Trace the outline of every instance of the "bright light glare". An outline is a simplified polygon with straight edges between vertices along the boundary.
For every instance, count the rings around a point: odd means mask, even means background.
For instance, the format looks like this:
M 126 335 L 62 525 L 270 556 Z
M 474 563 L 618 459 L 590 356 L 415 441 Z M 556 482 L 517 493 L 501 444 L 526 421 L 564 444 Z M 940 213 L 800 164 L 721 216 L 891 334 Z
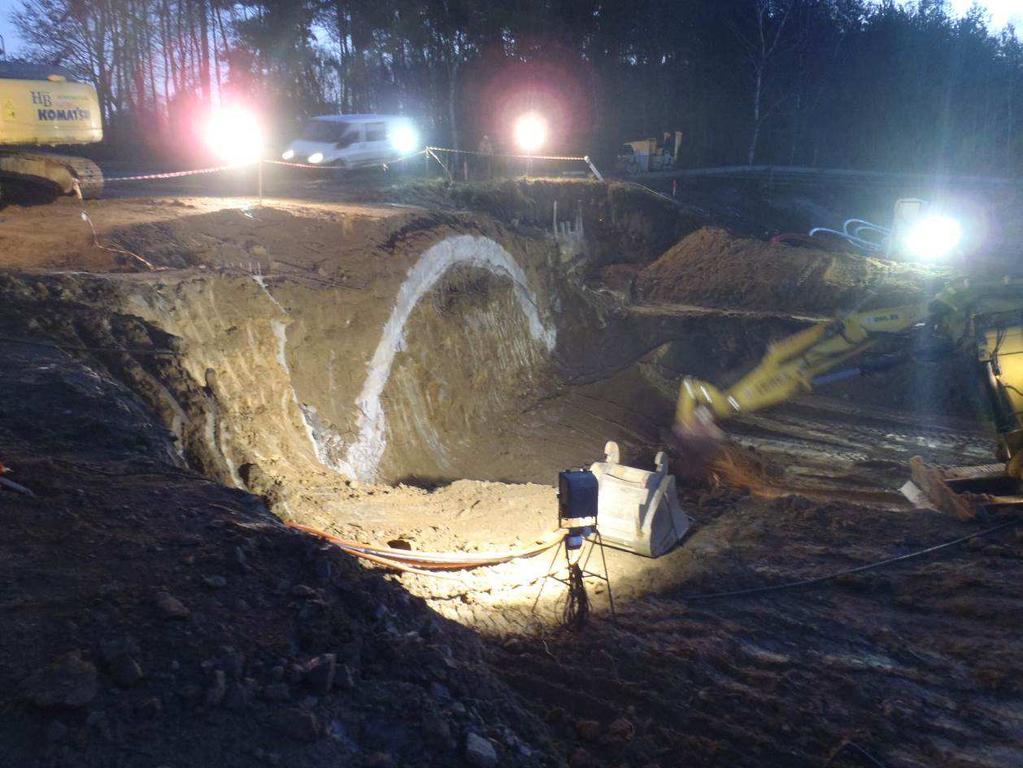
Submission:
M 534 153 L 544 145 L 547 137 L 547 122 L 543 117 L 535 113 L 528 113 L 518 118 L 514 128 L 514 136 L 517 146 L 526 153 Z
M 205 131 L 205 140 L 209 148 L 223 161 L 229 164 L 244 164 L 256 162 L 262 157 L 265 143 L 261 125 L 252 112 L 240 106 L 232 106 L 220 109 L 211 115 L 206 124 Z
M 294 150 L 289 148 L 283 152 L 281 156 L 283 160 L 288 161 L 292 160 L 294 158 L 295 154 Z
M 324 158 L 323 154 L 320 152 L 316 152 L 308 156 L 308 162 L 311 164 L 318 164 L 322 162 Z
M 911 255 L 922 260 L 939 260 L 945 258 L 957 248 L 962 239 L 962 228 L 960 222 L 953 218 L 942 216 L 930 216 L 922 219 L 913 226 L 905 237 L 903 244 L 906 251 Z
M 419 137 L 414 127 L 409 124 L 399 124 L 390 132 L 390 141 L 393 149 L 401 155 L 406 155 L 415 151 L 419 146 Z
M 991 21 L 995 31 L 1001 30 L 1009 22 L 1019 25 L 1023 20 L 1023 12 L 1020 8 L 1018 0 L 981 0 L 980 4 L 983 10 L 991 15 Z M 959 15 L 964 15 L 974 4 L 976 0 L 952 0 L 951 5 L 954 12 Z

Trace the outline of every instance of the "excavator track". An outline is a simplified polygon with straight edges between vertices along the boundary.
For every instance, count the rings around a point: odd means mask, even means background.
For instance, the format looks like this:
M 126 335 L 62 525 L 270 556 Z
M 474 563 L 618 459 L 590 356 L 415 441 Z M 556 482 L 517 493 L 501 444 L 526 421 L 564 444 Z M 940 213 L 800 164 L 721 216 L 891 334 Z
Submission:
M 57 161 L 69 168 L 78 181 L 83 199 L 96 199 L 102 196 L 104 185 L 104 179 L 102 171 L 96 163 L 84 157 L 69 155 L 46 155 L 49 159 Z
M 83 157 L 37 152 L 0 152 L 0 185 L 6 180 L 17 182 L 21 184 L 56 191 L 60 194 L 70 195 L 79 192 L 84 199 L 99 198 L 103 193 L 103 177 L 101 169 L 93 162 Z

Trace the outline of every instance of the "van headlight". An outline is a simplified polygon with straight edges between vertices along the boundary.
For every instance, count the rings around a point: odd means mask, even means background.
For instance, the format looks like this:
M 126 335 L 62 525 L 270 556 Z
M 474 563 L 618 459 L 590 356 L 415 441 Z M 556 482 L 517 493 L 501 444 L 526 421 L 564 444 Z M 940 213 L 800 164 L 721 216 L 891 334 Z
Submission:
M 318 164 L 323 161 L 324 157 L 322 152 L 316 152 L 308 156 L 308 162 L 311 164 Z
M 283 160 L 288 161 L 292 160 L 294 158 L 295 154 L 294 150 L 289 148 L 283 152 L 281 156 Z

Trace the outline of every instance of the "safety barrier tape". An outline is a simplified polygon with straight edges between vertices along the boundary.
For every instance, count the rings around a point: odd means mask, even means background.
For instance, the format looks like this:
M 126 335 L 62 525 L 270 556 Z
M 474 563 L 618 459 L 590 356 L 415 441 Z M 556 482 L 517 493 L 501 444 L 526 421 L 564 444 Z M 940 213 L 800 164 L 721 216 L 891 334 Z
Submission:
M 289 161 L 267 159 L 261 161 L 262 163 L 279 166 L 299 168 L 316 169 L 328 169 L 332 167 L 324 164 L 311 164 Z
M 104 178 L 104 182 L 137 181 L 176 178 L 197 175 L 209 174 L 246 167 L 255 163 L 243 163 L 183 171 L 169 172 L 137 175 L 131 176 L 109 177 Z
M 331 166 L 320 164 L 303 163 L 272 159 L 265 159 L 256 161 L 190 170 L 123 176 L 105 177 L 105 183 L 158 180 L 211 174 L 263 164 L 308 169 L 323 169 Z M 373 164 L 386 166 L 424 155 L 437 157 L 432 153 L 461 154 L 494 158 L 553 161 L 575 161 L 588 163 L 600 179 L 588 156 L 567 156 L 488 153 L 431 146 L 427 146 L 423 149 L 407 155 Z
M 673 205 L 681 207 L 682 203 L 677 199 L 661 192 L 653 188 L 637 182 L 626 179 L 618 179 L 619 183 L 626 184 L 654 195 L 667 201 L 673 204 Z
M 429 149 L 425 148 L 418 151 L 407 155 L 401 156 L 392 160 L 384 161 L 383 165 L 387 165 L 405 161 L 423 155 L 427 155 Z
M 297 163 L 293 161 L 277 160 L 264 160 L 263 163 L 272 166 L 284 166 L 290 168 L 331 168 L 330 166 L 322 164 L 302 163 Z M 373 163 L 369 166 L 389 166 L 409 160 L 422 154 L 427 154 L 427 149 L 420 149 L 419 151 L 397 157 L 393 160 L 386 160 L 379 163 Z
M 427 150 L 457 154 L 463 154 L 499 158 L 506 158 L 536 160 L 569 161 L 574 161 L 587 162 L 588 156 L 561 156 L 539 155 L 494 153 L 490 153 L 468 150 L 461 150 L 431 146 L 427 146 Z

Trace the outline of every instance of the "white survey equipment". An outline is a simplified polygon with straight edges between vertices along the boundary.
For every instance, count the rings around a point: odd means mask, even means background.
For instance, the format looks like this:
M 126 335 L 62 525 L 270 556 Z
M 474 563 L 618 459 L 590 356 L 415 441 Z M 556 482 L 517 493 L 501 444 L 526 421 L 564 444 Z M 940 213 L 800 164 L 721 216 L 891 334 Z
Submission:
M 680 541 L 690 527 L 690 521 L 679 505 L 674 476 L 668 473 L 667 457 L 660 451 L 655 458 L 656 470 L 652 472 L 620 464 L 620 447 L 614 442 L 608 442 L 605 447 L 605 461 L 594 463 L 589 469 L 598 480 L 598 516 L 600 533 L 605 545 L 642 555 L 656 558 L 666 553 Z

